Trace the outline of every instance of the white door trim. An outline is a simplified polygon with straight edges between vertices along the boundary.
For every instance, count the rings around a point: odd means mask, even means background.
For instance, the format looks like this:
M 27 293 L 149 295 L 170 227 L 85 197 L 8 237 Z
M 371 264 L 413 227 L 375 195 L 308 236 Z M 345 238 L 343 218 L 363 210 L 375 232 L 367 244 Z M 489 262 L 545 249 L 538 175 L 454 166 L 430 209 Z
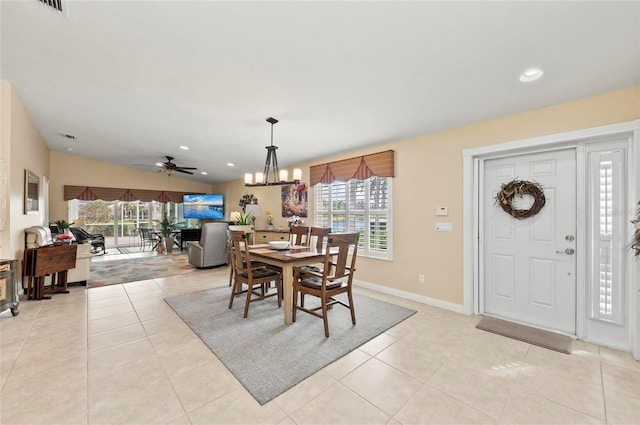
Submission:
M 632 218 L 635 208 L 635 200 L 640 199 L 640 167 L 631 165 L 640 163 L 640 120 L 562 133 L 470 149 L 463 150 L 463 225 L 465 230 L 463 234 L 463 311 L 468 314 L 478 314 L 479 298 L 479 254 L 478 237 L 480 229 L 478 196 L 480 179 L 480 160 L 488 157 L 544 150 L 552 150 L 567 147 L 578 147 L 580 153 L 579 142 L 600 137 L 622 135 L 631 135 L 628 160 L 629 168 L 627 194 L 629 201 L 627 215 Z M 640 261 L 629 261 L 627 280 L 630 290 L 630 325 L 632 353 L 635 358 L 640 360 L 640 317 L 638 313 L 640 300 Z M 584 258 L 577 263 L 578 292 L 577 312 L 578 337 L 584 336 L 584 318 L 585 308 L 583 300 L 585 295 L 584 282 Z M 577 225 L 578 229 L 577 238 L 582 244 L 586 244 L 584 230 L 585 218 L 584 211 L 578 207 Z M 577 189 L 579 205 L 584 201 L 585 193 L 584 186 L 580 182 Z M 577 172 L 584 174 L 584 167 L 580 164 Z M 576 245 L 579 250 L 586 253 L 585 247 Z M 630 222 L 628 235 L 632 234 L 632 226 Z

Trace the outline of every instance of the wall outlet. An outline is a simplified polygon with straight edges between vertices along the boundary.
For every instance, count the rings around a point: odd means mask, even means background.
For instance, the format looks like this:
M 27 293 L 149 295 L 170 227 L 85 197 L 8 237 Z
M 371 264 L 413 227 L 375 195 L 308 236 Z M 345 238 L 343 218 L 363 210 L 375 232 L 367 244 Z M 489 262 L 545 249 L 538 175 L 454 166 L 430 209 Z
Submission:
M 425 279 L 424 274 L 419 274 L 418 277 L 418 282 L 420 283 L 424 283 L 425 281 Z

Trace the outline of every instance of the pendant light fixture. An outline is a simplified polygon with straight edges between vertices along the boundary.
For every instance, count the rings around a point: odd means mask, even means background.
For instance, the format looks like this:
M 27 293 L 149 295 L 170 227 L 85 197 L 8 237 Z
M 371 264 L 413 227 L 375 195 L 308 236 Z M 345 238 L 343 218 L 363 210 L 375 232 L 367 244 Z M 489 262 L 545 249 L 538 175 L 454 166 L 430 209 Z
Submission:
M 271 124 L 271 145 L 265 147 L 268 151 L 263 173 L 257 172 L 255 174 L 255 184 L 253 180 L 253 175 L 249 173 L 245 174 L 245 186 L 249 187 L 262 186 L 300 184 L 302 170 L 297 168 L 293 170 L 293 180 L 288 180 L 288 170 L 279 170 L 276 152 L 278 147 L 273 145 L 273 128 L 274 124 L 279 123 L 277 119 L 270 117 L 265 120 Z

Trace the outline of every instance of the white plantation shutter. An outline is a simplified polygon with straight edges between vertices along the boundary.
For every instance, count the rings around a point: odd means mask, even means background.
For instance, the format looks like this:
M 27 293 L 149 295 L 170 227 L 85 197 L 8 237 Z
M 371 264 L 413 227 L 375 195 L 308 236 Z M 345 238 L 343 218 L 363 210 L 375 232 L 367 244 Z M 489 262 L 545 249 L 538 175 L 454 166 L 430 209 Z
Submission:
M 620 324 L 624 324 L 624 313 L 623 262 L 624 249 L 623 236 L 624 224 L 619 213 L 625 209 L 622 172 L 623 168 L 623 155 L 621 151 L 615 151 L 592 152 L 590 156 L 589 171 L 592 189 L 590 205 L 591 217 L 590 222 L 593 244 L 590 254 L 591 277 L 590 288 L 591 309 L 590 314 L 591 319 Z
M 374 252 L 385 252 L 388 247 L 388 216 L 387 212 L 388 198 L 388 179 L 373 177 L 370 181 L 369 209 L 370 213 L 369 220 L 370 234 L 369 249 Z
M 360 180 L 351 180 L 349 183 L 349 221 L 348 232 L 360 232 L 359 245 L 359 249 L 365 248 L 366 240 L 365 234 L 366 212 L 367 197 L 366 190 L 367 182 Z
M 359 255 L 388 259 L 392 259 L 391 246 L 391 178 L 374 176 L 365 180 L 352 179 L 347 182 L 341 182 L 335 181 L 329 184 L 318 183 L 315 187 L 314 194 L 316 207 L 315 214 L 315 226 L 330 227 L 334 233 L 360 232 Z
M 329 212 L 330 208 L 329 209 L 330 185 L 317 185 L 314 190 L 315 194 L 315 222 L 317 227 L 332 227 L 331 225 Z

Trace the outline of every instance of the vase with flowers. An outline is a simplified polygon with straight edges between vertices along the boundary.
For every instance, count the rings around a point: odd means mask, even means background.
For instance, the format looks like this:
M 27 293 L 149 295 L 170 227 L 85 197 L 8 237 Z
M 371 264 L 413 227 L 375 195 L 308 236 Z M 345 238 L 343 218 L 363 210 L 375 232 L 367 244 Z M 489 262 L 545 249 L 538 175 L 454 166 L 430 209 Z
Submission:
M 271 210 L 269 209 L 266 210 L 267 227 L 268 229 L 272 229 L 274 228 L 273 223 L 273 214 Z
M 299 216 L 295 215 L 293 215 L 287 219 L 289 227 L 295 227 L 304 224 L 304 222 Z

